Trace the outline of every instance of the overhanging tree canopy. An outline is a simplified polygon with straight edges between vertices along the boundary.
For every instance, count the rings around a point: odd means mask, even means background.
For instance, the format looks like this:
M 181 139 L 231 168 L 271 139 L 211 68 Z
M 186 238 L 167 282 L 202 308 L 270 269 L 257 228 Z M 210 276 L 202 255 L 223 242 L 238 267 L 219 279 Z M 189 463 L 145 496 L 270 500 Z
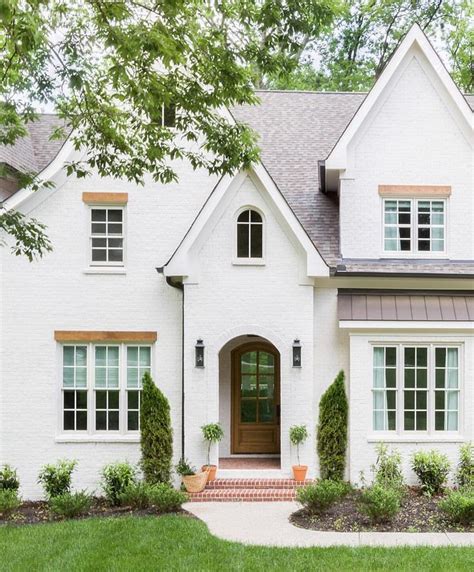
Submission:
M 308 37 L 314 37 L 332 20 L 337 0 L 230 0 L 219 2 L 199 0 L 128 0 L 121 2 L 98 0 L 14 0 L 0 5 L 0 144 L 10 144 L 26 133 L 26 124 L 35 118 L 37 104 L 51 104 L 72 130 L 74 147 L 87 149 L 86 158 L 68 165 L 68 172 L 83 177 L 93 168 L 101 175 L 118 177 L 142 184 L 147 173 L 163 184 L 175 180 L 176 176 L 171 160 L 185 158 L 195 168 L 204 168 L 215 174 L 232 173 L 258 159 L 255 134 L 247 127 L 228 121 L 222 112 L 223 108 L 256 101 L 253 86 L 265 74 L 277 75 L 290 70 Z M 175 130 L 162 122 L 164 105 L 177 108 Z M 5 224 L 0 217 L 0 227 L 21 241 L 25 238 L 15 233 L 19 225 Z M 45 250 L 37 240 L 32 250 L 39 255 Z M 61 128 L 53 136 L 65 137 Z

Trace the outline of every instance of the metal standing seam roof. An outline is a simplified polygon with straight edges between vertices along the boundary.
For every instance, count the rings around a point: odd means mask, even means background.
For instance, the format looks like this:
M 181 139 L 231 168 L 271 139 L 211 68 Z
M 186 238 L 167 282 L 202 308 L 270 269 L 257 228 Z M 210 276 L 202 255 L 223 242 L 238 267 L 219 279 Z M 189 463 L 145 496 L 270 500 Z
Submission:
M 474 321 L 474 292 L 429 293 L 408 291 L 404 292 L 390 292 L 390 291 L 374 293 L 339 290 L 338 295 L 338 319 L 345 321 L 455 321 L 463 322 Z

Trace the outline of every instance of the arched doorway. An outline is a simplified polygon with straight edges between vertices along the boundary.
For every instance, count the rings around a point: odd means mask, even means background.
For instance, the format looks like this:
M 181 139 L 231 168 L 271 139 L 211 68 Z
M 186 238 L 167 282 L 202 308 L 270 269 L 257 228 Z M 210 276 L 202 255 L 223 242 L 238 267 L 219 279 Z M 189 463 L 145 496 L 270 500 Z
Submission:
M 231 429 L 232 433 L 231 450 L 232 454 L 280 454 L 280 357 L 276 348 L 268 342 L 258 340 L 241 345 L 232 351 Z

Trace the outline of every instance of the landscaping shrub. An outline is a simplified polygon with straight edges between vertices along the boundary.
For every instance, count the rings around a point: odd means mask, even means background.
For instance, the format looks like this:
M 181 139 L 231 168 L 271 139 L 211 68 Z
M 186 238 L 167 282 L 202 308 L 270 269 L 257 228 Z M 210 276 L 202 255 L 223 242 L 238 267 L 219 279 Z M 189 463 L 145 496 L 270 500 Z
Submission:
M 143 388 L 141 396 L 140 424 L 141 430 L 141 450 L 142 454 L 141 465 L 146 482 L 153 483 L 161 482 L 168 483 L 171 477 L 172 457 L 172 432 L 169 403 L 165 396 L 154 383 L 148 372 L 143 376 Z
M 16 490 L 10 489 L 0 489 L 0 512 L 4 517 L 8 517 L 11 513 L 18 509 L 21 503 L 21 499 L 20 499 Z
M 472 525 L 474 522 L 474 488 L 466 488 L 455 491 L 450 491 L 446 497 L 440 501 L 439 506 L 448 516 L 453 521 L 465 525 Z
M 136 478 L 137 472 L 136 468 L 127 462 L 117 462 L 105 466 L 102 471 L 102 487 L 107 500 L 113 505 L 120 505 L 120 497 L 129 486 L 136 483 Z
M 400 491 L 404 489 L 405 483 L 401 467 L 401 456 L 399 452 L 395 450 L 389 451 L 387 446 L 383 443 L 379 443 L 376 448 L 377 454 L 377 459 L 372 468 L 374 475 L 374 483 L 388 488 L 389 487 L 394 488 Z
M 446 482 L 450 469 L 450 463 L 446 455 L 442 454 L 435 450 L 429 451 L 418 451 L 413 455 L 412 464 L 412 468 L 420 481 L 423 492 L 429 495 L 435 494 L 441 491 Z
M 471 442 L 460 445 L 459 461 L 456 474 L 456 482 L 459 487 L 470 487 L 474 488 L 474 444 Z
M 74 460 L 59 460 L 56 465 L 51 464 L 43 466 L 38 477 L 38 482 L 42 484 L 47 499 L 70 492 L 72 474 L 78 462 Z
M 20 485 L 16 470 L 6 463 L 0 470 L 0 491 L 5 490 L 9 490 L 18 491 Z
M 189 499 L 186 494 L 176 490 L 169 485 L 164 483 L 151 484 L 144 482 L 129 485 L 120 496 L 120 504 L 131 507 L 135 509 L 145 509 L 153 506 L 160 512 L 167 512 L 176 510 Z
M 400 511 L 401 496 L 400 491 L 393 487 L 386 487 L 382 484 L 376 483 L 362 491 L 360 499 L 362 512 L 368 515 L 372 522 L 382 522 L 389 521 Z
M 151 505 L 155 507 L 160 512 L 171 512 L 179 509 L 183 503 L 188 500 L 188 495 L 181 491 L 175 489 L 169 485 L 164 483 L 160 483 L 152 486 L 150 495 Z
M 129 506 L 135 509 L 147 509 L 151 504 L 151 489 L 154 485 L 144 482 L 136 482 L 138 483 L 133 483 L 127 486 L 123 492 L 119 496 L 119 504 L 123 506 Z
M 321 475 L 322 479 L 343 480 L 345 471 L 345 462 L 347 438 L 347 428 L 348 406 L 344 383 L 344 372 L 341 370 L 335 380 L 322 396 L 319 407 L 319 422 L 317 436 L 317 449 L 319 457 Z
M 85 490 L 72 493 L 68 492 L 55 496 L 51 497 L 48 503 L 50 511 L 55 515 L 70 518 L 76 517 L 87 512 L 90 508 L 92 504 L 92 497 Z
M 349 490 L 349 485 L 341 481 L 321 480 L 314 484 L 303 487 L 297 489 L 297 494 L 296 498 L 299 503 L 303 505 L 305 509 L 312 513 L 320 513 L 325 511 L 332 504 L 337 500 L 343 497 Z

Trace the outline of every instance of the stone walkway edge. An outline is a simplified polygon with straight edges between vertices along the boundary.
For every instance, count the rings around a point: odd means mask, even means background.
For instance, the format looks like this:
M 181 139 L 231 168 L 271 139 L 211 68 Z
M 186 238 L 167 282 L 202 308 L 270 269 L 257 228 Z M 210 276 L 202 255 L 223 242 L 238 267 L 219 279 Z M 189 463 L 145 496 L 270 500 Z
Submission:
M 474 533 L 467 532 L 435 532 L 431 533 L 401 532 L 348 532 L 318 531 L 299 528 L 289 522 L 289 516 L 301 507 L 296 502 L 280 502 L 276 503 L 260 502 L 202 502 L 200 503 L 186 503 L 183 508 L 204 522 L 214 536 L 226 540 L 252 545 L 289 547 L 370 546 L 386 547 L 405 546 L 474 546 Z

